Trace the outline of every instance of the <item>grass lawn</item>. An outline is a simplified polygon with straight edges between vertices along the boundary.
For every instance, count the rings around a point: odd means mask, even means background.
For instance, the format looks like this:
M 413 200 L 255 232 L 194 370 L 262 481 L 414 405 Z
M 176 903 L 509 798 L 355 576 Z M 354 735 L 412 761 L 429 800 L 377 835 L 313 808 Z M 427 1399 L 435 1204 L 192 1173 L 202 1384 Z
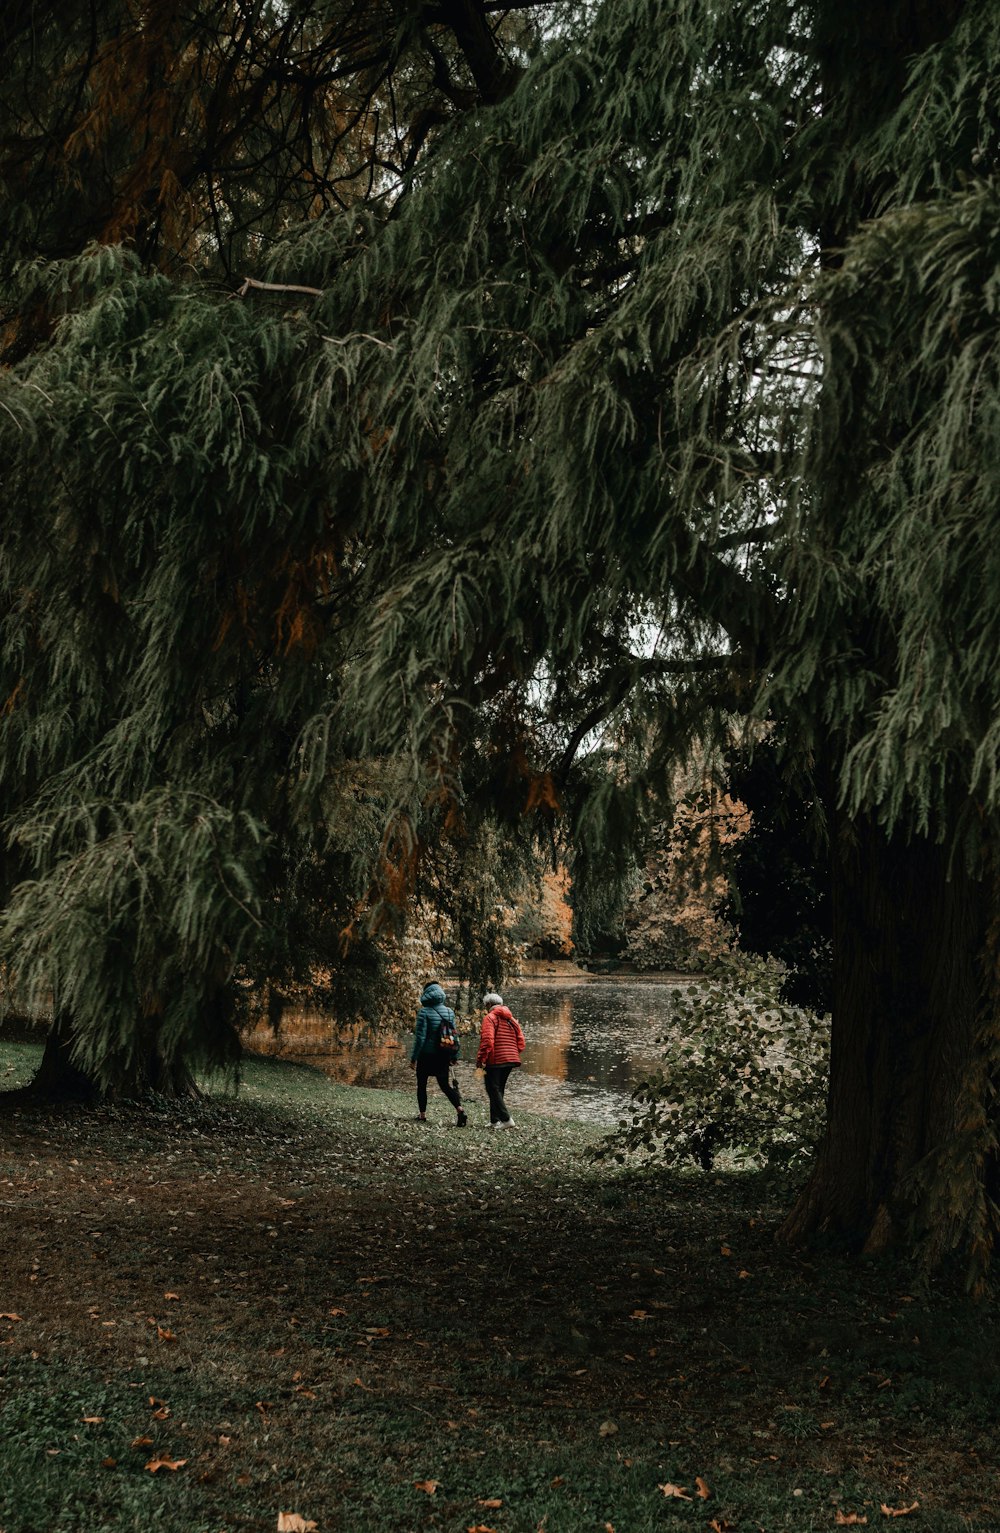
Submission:
M 261 1061 L 249 1063 L 241 1093 L 159 1110 L 0 1111 L 0 1530 L 4 1533 L 216 1533 L 276 1529 L 282 1512 L 290 1529 L 534 1533 L 805 1530 L 858 1526 L 1000 1530 L 995 1431 L 1000 1394 L 996 1307 L 969 1305 L 945 1286 L 923 1288 L 897 1267 L 781 1251 L 772 1238 L 789 1192 L 778 1183 L 748 1176 L 628 1172 L 581 1157 L 596 1130 L 524 1115 L 511 1133 L 487 1133 L 479 1101 L 464 1133 L 441 1097 L 431 1097 L 431 1125 L 415 1125 L 411 1096 L 337 1085 L 305 1068 Z M 0 1086 L 28 1078 L 37 1052 L 29 1043 L 0 1045 Z M 884 1515 L 918 1504 L 904 1521 Z

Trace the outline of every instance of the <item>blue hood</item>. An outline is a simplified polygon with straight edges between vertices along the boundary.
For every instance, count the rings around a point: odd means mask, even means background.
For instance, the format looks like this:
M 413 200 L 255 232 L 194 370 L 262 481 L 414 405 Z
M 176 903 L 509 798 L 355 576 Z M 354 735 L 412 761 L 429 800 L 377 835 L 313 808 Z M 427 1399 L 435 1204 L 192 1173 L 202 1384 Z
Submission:
M 423 1006 L 434 1006 L 445 1003 L 446 999 L 444 990 L 439 983 L 431 982 L 424 989 L 419 1002 Z

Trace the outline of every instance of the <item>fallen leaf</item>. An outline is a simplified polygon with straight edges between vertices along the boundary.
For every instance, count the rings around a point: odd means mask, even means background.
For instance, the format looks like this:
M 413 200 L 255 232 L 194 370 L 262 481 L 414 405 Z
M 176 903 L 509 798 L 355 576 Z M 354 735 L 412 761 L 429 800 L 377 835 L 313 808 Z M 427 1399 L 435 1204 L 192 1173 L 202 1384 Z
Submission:
M 95 1424 L 102 1423 L 105 1418 L 101 1416 L 84 1416 L 81 1420 L 86 1423 L 91 1424 Z
M 708 1526 L 712 1533 L 735 1533 L 736 1525 L 724 1518 L 718 1519 L 713 1518 Z
M 650 1317 L 645 1309 L 636 1309 L 630 1314 L 629 1318 L 634 1319 L 643 1320 Z
M 108 1469 L 113 1468 L 117 1466 L 117 1460 L 113 1457 L 107 1457 L 102 1460 L 102 1467 Z
M 668 1482 L 665 1484 L 658 1484 L 658 1489 L 662 1492 L 665 1497 L 670 1498 L 693 1500 L 693 1498 L 684 1488 Z
M 329 1309 L 328 1313 L 333 1316 L 346 1316 L 348 1313 L 347 1309 L 334 1307 Z
M 167 1301 L 176 1301 L 180 1299 L 180 1295 L 175 1292 L 166 1292 L 163 1298 Z
M 365 1329 L 365 1334 L 369 1336 L 378 1337 L 388 1337 L 391 1333 L 390 1329 L 386 1327 L 370 1327 Z
M 158 1406 L 162 1407 L 166 1405 L 165 1400 L 151 1395 L 149 1398 L 149 1402 L 151 1406 Z
M 563 1476 L 555 1476 L 550 1482 L 551 1488 L 557 1488 L 561 1486 L 565 1483 Z
M 161 1469 L 165 1469 L 169 1471 L 175 1471 L 186 1464 L 187 1460 L 171 1460 L 164 1458 L 159 1458 L 148 1461 L 144 1467 L 152 1473 L 156 1473 Z
M 434 1480 L 429 1479 L 415 1482 L 414 1483 L 414 1488 L 429 1495 L 435 1494 L 440 1482 Z
M 0 1320 L 6 1320 L 12 1322 L 20 1322 L 23 1318 L 18 1314 L 9 1312 L 0 1313 Z
M 475 1524 L 477 1525 L 472 1525 L 467 1528 L 467 1533 L 495 1533 L 494 1529 L 484 1524 Z
M 891 1508 L 884 1503 L 880 1504 L 880 1509 L 883 1515 L 888 1518 L 896 1518 L 911 1515 L 919 1509 L 919 1502 L 915 1501 L 908 1506 L 899 1508 Z
M 489 1509 L 497 1509 L 503 1506 L 503 1502 L 501 1498 L 489 1498 L 485 1499 L 479 1499 L 476 1504 Z
M 697 1476 L 695 1480 L 697 1498 L 704 1500 L 710 1498 L 711 1494 L 710 1488 L 702 1477 Z
M 318 1527 L 315 1521 L 305 1519 L 300 1514 L 293 1512 L 279 1512 L 277 1522 L 277 1533 L 312 1533 Z
M 169 1406 L 163 1405 L 152 1413 L 154 1419 L 159 1420 L 167 1420 L 171 1414 Z
M 856 1512 L 844 1513 L 838 1510 L 835 1519 L 835 1524 L 839 1526 L 846 1526 L 867 1525 L 867 1516 Z
M 738 1274 L 738 1279 L 748 1279 L 751 1275 L 749 1271 L 745 1269 L 741 1269 Z
M 732 1255 L 731 1248 L 724 1244 L 720 1246 L 720 1254 L 724 1257 L 729 1257 Z
M 172 1331 L 166 1328 L 156 1325 L 158 1341 L 169 1343 L 176 1342 L 176 1337 Z
M 618 1426 L 612 1420 L 606 1420 L 600 1426 L 599 1431 L 599 1435 L 603 1438 L 618 1434 L 619 1430 Z
M 255 1404 L 255 1408 L 264 1416 L 266 1416 L 267 1411 L 271 1409 L 271 1403 L 263 1400 L 258 1400 Z
M 824 1431 L 833 1429 L 837 1423 L 831 1420 L 829 1421 L 824 1421 L 820 1423 L 820 1429 Z
M 144 1435 L 135 1437 L 130 1444 L 133 1448 L 153 1446 L 153 1438 Z

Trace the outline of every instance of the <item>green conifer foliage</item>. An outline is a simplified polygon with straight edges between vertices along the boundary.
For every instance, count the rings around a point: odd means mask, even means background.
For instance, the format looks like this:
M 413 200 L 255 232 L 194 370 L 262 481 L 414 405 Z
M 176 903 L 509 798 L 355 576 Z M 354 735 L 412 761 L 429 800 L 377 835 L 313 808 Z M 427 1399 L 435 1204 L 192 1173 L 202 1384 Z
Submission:
M 582 867 L 619 858 L 673 762 L 735 712 L 777 718 L 830 823 L 836 931 L 830 1126 L 793 1231 L 823 1227 L 875 1248 L 917 1221 L 937 1254 L 957 1244 L 981 1254 L 993 1243 L 996 1143 L 990 1100 L 995 999 L 986 971 L 997 810 L 995 431 L 996 173 L 1000 24 L 986 0 L 908 6 L 769 0 L 607 0 L 563 19 L 526 68 L 499 67 L 480 4 L 443 6 L 439 17 L 476 85 L 468 109 L 411 165 L 396 199 L 374 195 L 309 219 L 265 247 L 241 297 L 101 249 L 21 269 L 17 314 L 62 315 L 53 333 L 0 382 L 0 433 L 14 484 L 3 548 L 5 728 L 0 754 L 13 844 L 29 878 L 7 907 L 5 952 L 36 983 L 53 982 L 55 888 L 81 934 L 106 892 L 142 914 L 146 884 L 159 890 L 149 940 L 131 935 L 137 996 L 160 994 L 152 953 L 169 940 L 213 973 L 245 950 L 269 896 L 268 848 L 292 826 L 305 851 L 326 843 L 322 807 L 378 764 L 366 847 L 342 843 L 359 895 L 380 859 L 390 893 L 411 883 L 422 839 L 489 806 L 504 819 L 562 817 Z M 121 978 L 110 951 L 95 952 L 71 999 L 96 1050 Z M 600 769 L 581 759 L 603 729 Z M 198 794 L 214 806 L 201 833 Z

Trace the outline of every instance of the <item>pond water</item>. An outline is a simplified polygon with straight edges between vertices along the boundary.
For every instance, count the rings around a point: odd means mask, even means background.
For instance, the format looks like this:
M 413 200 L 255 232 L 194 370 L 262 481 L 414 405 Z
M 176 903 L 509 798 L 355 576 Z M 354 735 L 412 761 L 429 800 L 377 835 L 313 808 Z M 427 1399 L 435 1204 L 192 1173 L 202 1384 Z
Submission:
M 599 979 L 550 985 L 539 981 L 512 983 L 504 989 L 505 1000 L 521 1023 L 528 1040 L 521 1067 L 508 1085 L 508 1102 L 516 1117 L 516 1107 L 551 1116 L 613 1125 L 628 1108 L 631 1090 L 661 1061 L 662 1052 L 655 1041 L 669 1026 L 676 980 Z M 360 1040 L 348 1048 L 329 1020 L 317 1013 L 287 1012 L 277 1048 L 269 1047 L 263 1029 L 253 1036 L 252 1046 L 316 1065 L 339 1078 L 369 1084 L 411 1088 L 413 1079 L 406 1065 L 413 1033 L 373 1044 Z M 481 1075 L 474 1068 L 476 1037 L 463 1036 L 462 1058 L 457 1068 L 462 1095 L 486 1107 Z M 450 1111 L 432 1082 L 429 1109 L 433 1117 Z

